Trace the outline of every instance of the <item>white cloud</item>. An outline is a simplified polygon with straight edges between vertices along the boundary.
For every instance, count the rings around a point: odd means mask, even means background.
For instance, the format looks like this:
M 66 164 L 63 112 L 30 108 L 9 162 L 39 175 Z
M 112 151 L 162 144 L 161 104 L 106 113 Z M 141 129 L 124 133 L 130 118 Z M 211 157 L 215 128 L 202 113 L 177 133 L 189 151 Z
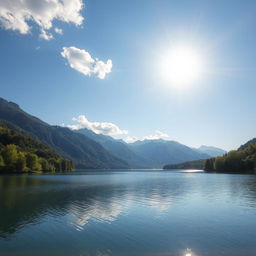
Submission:
M 45 40 L 49 40 L 53 39 L 53 35 L 52 34 L 47 32 L 43 29 L 42 29 L 40 33 L 39 37 Z
M 74 47 L 63 47 L 63 51 L 61 53 L 62 57 L 66 59 L 67 59 L 68 63 L 69 63 L 70 67 L 83 74 L 89 76 L 93 74 L 96 74 L 98 78 L 103 79 L 105 78 L 106 74 L 110 73 L 112 68 L 112 60 L 108 59 L 106 63 L 100 60 L 92 58 L 89 52 L 85 51 L 85 50 Z
M 61 28 L 57 28 L 57 27 L 53 30 L 58 34 L 63 35 L 63 30 Z
M 103 61 L 96 60 L 94 68 L 94 71 L 93 72 L 98 74 L 98 78 L 103 79 L 105 78 L 106 74 L 110 73 L 112 68 L 112 60 L 109 59 L 105 64 Z
M 112 136 L 128 134 L 128 131 L 126 130 L 122 130 L 116 125 L 112 123 L 108 122 L 91 122 L 83 115 L 81 115 L 76 118 L 73 118 L 71 119 L 79 124 L 71 125 L 66 126 L 73 130 L 76 130 L 84 128 L 91 130 L 97 134 L 102 134 Z
M 84 19 L 81 15 L 81 11 L 83 7 L 83 3 L 82 0 L 0 0 L 0 24 L 4 29 L 17 31 L 22 34 L 28 34 L 31 30 L 31 21 L 35 23 L 39 26 L 41 32 L 40 37 L 47 40 L 51 39 L 52 35 L 46 32 L 53 27 L 53 21 L 57 20 L 68 23 L 72 23 L 76 25 L 81 25 Z
M 169 135 L 160 131 L 155 131 L 155 134 L 153 135 L 151 135 L 143 137 L 143 140 L 153 140 L 164 139 L 169 138 Z
M 133 136 L 129 136 L 123 139 L 126 143 L 132 143 L 139 140 L 137 137 Z
M 133 143 L 133 142 L 141 140 L 141 141 L 146 140 L 151 140 L 168 139 L 170 136 L 169 135 L 160 131 L 155 131 L 155 134 L 147 136 L 145 136 L 142 138 L 141 139 L 137 137 L 133 136 L 129 136 L 123 139 L 126 143 Z
M 62 52 L 61 53 L 62 57 L 64 57 L 68 62 L 71 68 L 72 68 L 84 74 L 85 75 L 90 75 L 92 72 L 92 68 L 93 64 L 95 61 L 94 60 L 89 53 L 84 50 L 79 49 L 75 47 L 64 47 Z

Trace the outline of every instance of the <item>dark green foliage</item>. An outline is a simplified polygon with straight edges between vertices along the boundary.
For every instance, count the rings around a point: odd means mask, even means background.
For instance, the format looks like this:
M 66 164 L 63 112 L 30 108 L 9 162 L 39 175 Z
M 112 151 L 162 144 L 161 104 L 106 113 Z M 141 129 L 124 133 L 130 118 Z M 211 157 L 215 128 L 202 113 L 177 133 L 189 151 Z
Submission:
M 2 156 L 4 161 L 4 165 L 9 168 L 11 169 L 15 169 L 15 167 L 18 155 L 17 148 L 15 145 L 9 144 L 2 148 L 1 153 Z
M 241 173 L 249 173 L 256 172 L 256 140 L 254 139 L 242 146 L 237 150 L 230 151 L 230 152 L 221 157 L 218 157 L 207 160 L 205 166 L 205 171 L 212 172 L 220 172 Z
M 73 168 L 72 162 L 69 160 L 63 158 L 45 145 L 32 138 L 29 136 L 14 130 L 12 130 L 0 124 L 0 172 L 23 172 L 34 171 L 32 172 L 41 171 L 71 171 Z
M 0 155 L 0 168 L 4 166 L 4 161 L 2 155 Z
M 24 133 L 28 134 L 47 145 L 59 154 L 66 158 L 72 159 L 76 166 L 76 168 L 129 168 L 127 163 L 109 152 L 98 143 L 82 134 L 79 134 L 70 130 L 70 129 L 57 126 L 52 126 L 29 114 L 20 109 L 18 105 L 0 98 L 0 120 L 7 121 L 8 125 L 9 128 L 13 129 L 14 128 L 9 126 L 15 126 L 15 129 L 18 129 Z M 47 158 L 52 156 L 43 155 L 49 153 L 39 149 L 39 151 L 34 153 L 41 157 Z M 59 165 L 55 163 L 54 166 Z
M 214 166 L 213 159 L 207 159 L 205 163 L 205 166 L 203 167 L 204 169 L 209 171 L 210 172 L 214 171 L 213 166 Z
M 162 168 L 165 169 L 194 169 L 203 170 L 205 165 L 205 163 L 209 160 L 197 160 L 193 161 L 190 161 L 178 164 L 172 164 L 166 165 Z
M 26 170 L 27 166 L 26 168 L 27 163 L 26 158 L 26 153 L 22 152 L 19 152 L 18 155 L 15 165 L 15 170 Z
M 256 144 L 256 138 L 253 138 L 253 139 L 242 145 L 238 148 L 238 150 L 242 150 L 249 146 L 249 145 Z
M 41 166 L 39 162 L 38 156 L 32 153 L 27 153 L 26 156 L 26 162 L 28 169 L 38 171 L 41 169 Z

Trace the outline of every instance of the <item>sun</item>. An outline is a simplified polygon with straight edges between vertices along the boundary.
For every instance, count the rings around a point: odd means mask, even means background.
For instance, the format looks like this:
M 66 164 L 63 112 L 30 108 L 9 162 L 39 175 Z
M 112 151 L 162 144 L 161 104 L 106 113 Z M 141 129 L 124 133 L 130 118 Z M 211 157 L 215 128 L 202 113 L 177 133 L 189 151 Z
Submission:
M 202 62 L 201 58 L 199 54 L 195 49 L 189 47 L 181 46 L 177 46 L 179 47 L 174 47 L 170 50 L 163 54 L 161 61 L 160 68 L 161 75 L 164 80 L 173 86 L 181 88 L 185 88 L 192 84 L 199 79 L 202 72 Z

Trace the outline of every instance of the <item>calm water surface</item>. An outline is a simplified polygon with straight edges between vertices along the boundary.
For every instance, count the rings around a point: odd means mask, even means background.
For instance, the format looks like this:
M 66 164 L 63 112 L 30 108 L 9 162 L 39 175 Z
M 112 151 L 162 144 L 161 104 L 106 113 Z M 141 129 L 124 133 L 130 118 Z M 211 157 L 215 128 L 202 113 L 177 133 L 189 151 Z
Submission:
M 250 175 L 235 175 L 166 171 L 114 171 L 96 171 L 92 172 L 78 172 L 66 175 L 10 176 L 0 176 L 0 255 L 31 256 L 90 256 L 155 255 L 182 256 L 190 251 L 192 256 L 256 256 L 256 176 Z

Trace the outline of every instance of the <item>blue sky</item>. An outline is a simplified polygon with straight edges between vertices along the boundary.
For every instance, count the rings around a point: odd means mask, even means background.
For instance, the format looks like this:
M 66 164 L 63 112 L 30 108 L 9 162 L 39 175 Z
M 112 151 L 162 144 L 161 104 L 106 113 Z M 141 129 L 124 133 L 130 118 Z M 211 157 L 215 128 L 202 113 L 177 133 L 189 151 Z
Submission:
M 255 15 L 256 1 L 222 1 L 142 0 L 138 1 L 98 0 L 83 0 L 84 7 L 76 13 L 85 19 L 79 24 L 79 18 L 71 16 L 69 21 L 65 22 L 53 16 L 51 29 L 32 20 L 27 21 L 31 31 L 22 34 L 21 28 L 6 26 L 1 19 L 7 0 L 0 3 L 0 21 L 2 25 L 0 32 L 0 79 L 1 97 L 16 102 L 26 111 L 51 124 L 78 125 L 73 119 L 84 114 L 87 127 L 108 132 L 110 122 L 119 138 L 134 137 L 141 139 L 151 135 L 151 137 L 162 136 L 195 147 L 203 144 L 216 146 L 229 150 L 237 147 L 255 136 L 256 120 L 255 115 L 256 103 L 255 99 L 256 91 L 256 50 Z M 187 88 L 174 87 L 162 79 L 159 69 L 161 57 L 176 45 L 183 45 L 197 50 L 203 60 L 204 71 L 197 80 Z M 97 71 L 91 71 L 90 76 L 71 68 L 67 58 L 62 57 L 63 47 L 73 47 L 90 54 L 93 61 L 93 69 L 100 60 L 106 66 L 107 61 L 111 60 L 113 65 L 101 80 Z M 54 37 L 51 41 L 39 37 L 43 30 Z M 63 34 L 53 33 L 54 28 L 63 29 Z M 19 14 L 18 0 L 11 1 L 18 6 L 14 11 Z M 36 6 L 37 13 L 41 10 L 42 6 Z M 73 0 L 77 3 L 81 0 Z

